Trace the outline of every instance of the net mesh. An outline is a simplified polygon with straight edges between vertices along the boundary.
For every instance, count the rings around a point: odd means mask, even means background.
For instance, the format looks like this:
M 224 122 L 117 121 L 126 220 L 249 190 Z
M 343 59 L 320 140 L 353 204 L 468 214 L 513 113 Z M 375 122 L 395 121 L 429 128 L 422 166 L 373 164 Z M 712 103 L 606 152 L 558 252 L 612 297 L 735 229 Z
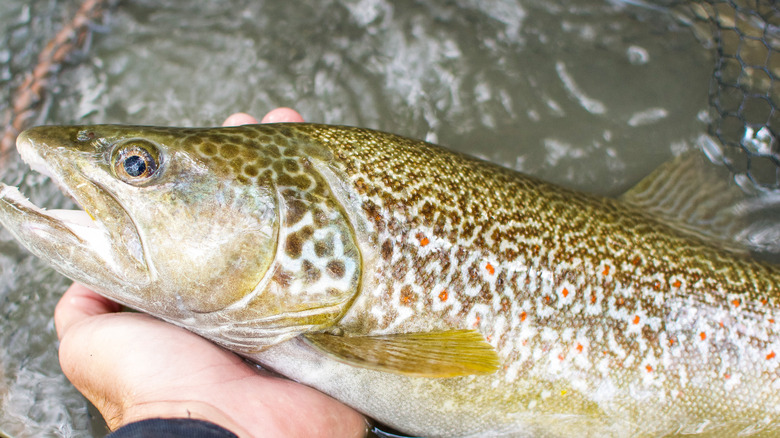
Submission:
M 710 110 L 710 135 L 722 145 L 723 161 L 735 174 L 747 176 L 758 186 L 768 189 L 780 190 L 780 81 L 780 6 L 776 0 L 699 0 L 691 2 L 678 2 L 672 8 L 684 20 L 689 22 L 699 37 L 715 51 L 715 66 L 709 88 Z

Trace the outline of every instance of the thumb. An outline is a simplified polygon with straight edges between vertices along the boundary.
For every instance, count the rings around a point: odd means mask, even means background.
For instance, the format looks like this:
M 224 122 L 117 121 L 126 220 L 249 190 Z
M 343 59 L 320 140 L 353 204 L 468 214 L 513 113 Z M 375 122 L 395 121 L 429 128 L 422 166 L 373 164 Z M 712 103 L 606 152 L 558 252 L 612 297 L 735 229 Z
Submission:
M 67 331 L 75 324 L 97 315 L 119 312 L 122 306 L 101 296 L 78 283 L 74 283 L 64 294 L 58 303 L 55 309 L 54 319 L 56 331 L 60 340 L 64 337 Z

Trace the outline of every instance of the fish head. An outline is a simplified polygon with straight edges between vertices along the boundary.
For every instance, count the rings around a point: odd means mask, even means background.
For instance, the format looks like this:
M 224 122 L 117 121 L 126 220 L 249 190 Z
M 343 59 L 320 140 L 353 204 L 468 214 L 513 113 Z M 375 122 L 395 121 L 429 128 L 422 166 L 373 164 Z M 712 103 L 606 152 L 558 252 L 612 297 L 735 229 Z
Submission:
M 24 131 L 18 138 L 17 147 L 23 160 L 34 170 L 47 175 L 81 206 L 84 211 L 47 211 L 34 206 L 13 187 L 4 186 L 0 192 L 0 220 L 31 252 L 52 264 L 59 272 L 121 303 L 187 327 L 220 342 L 220 320 L 243 328 L 241 333 L 232 333 L 233 341 L 221 339 L 222 344 L 258 345 L 257 341 L 242 339 L 269 337 L 268 345 L 302 332 L 287 326 L 324 326 L 343 312 L 343 307 L 354 295 L 358 274 L 357 262 L 342 267 L 343 287 L 322 288 L 327 296 L 324 305 L 320 296 L 306 297 L 307 290 L 317 295 L 317 288 L 305 281 L 306 275 L 290 271 L 280 280 L 279 240 L 291 235 L 282 229 L 293 205 L 310 206 L 288 201 L 286 210 L 280 205 L 293 190 L 282 187 L 272 169 L 280 168 L 278 148 L 259 147 L 236 128 L 193 129 L 98 125 L 69 127 L 43 126 Z M 280 313 L 285 315 L 282 322 L 269 329 L 269 320 L 279 320 Z M 297 311 L 306 315 L 300 324 L 294 316 Z M 289 287 L 297 288 L 295 297 L 285 293 Z M 315 310 L 320 307 L 328 308 L 324 317 Z M 302 278 L 302 283 L 295 287 L 295 278 Z M 354 257 L 357 249 L 346 249 Z M 300 236 L 292 243 L 302 245 Z M 351 232 L 341 225 L 345 235 Z

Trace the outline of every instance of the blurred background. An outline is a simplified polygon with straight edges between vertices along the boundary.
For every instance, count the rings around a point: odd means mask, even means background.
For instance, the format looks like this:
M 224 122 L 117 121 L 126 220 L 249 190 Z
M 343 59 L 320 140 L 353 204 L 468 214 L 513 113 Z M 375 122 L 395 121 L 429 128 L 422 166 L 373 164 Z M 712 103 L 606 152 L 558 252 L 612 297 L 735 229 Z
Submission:
M 278 105 L 294 107 L 310 122 L 356 125 L 428 140 L 570 187 L 610 196 L 621 194 L 669 158 L 690 149 L 703 148 L 732 169 L 734 177 L 768 192 L 777 189 L 780 76 L 780 15 L 772 0 L 721 1 L 493 0 L 342 0 L 302 1 L 240 0 L 189 2 L 182 0 L 1 0 L 0 5 L 0 116 L 10 140 L 18 129 L 37 124 L 114 123 L 183 126 L 219 125 L 231 112 L 246 111 L 259 118 Z M 90 420 L 87 404 L 60 373 L 52 318 L 54 306 L 69 282 L 26 252 L 4 230 L 0 232 L 0 436 L 100 436 L 99 424 Z M 70 204 L 46 178 L 28 171 L 12 148 L 2 151 L 2 181 L 16 185 L 38 205 L 70 208 Z

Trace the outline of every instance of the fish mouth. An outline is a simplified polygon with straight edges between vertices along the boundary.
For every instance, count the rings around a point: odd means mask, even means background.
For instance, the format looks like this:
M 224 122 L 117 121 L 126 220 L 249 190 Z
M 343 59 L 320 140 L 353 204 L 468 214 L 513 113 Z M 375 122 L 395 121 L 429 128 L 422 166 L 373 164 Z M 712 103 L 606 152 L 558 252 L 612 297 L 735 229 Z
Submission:
M 29 199 L 22 195 L 18 188 L 0 183 L 0 198 L 5 202 L 13 204 L 19 210 L 29 214 L 41 217 L 47 217 L 52 221 L 58 223 L 64 227 L 76 238 L 83 243 L 103 240 L 106 236 L 97 224 L 85 210 L 48 209 L 36 206 Z M 29 225 L 33 231 L 46 232 L 49 227 L 43 227 L 40 223 L 32 222 Z
M 35 205 L 15 187 L 0 183 L 0 222 L 32 253 L 50 263 L 64 275 L 92 287 L 102 289 L 124 285 L 129 281 L 137 284 L 141 276 L 144 282 L 148 281 L 147 269 L 142 242 L 138 230 L 128 213 L 106 188 L 74 167 L 61 162 L 57 144 L 50 144 L 41 136 L 25 131 L 17 139 L 17 149 L 22 159 L 32 170 L 48 177 L 67 196 L 83 209 L 46 209 Z
M 85 242 L 99 240 L 106 237 L 93 217 L 79 202 L 76 195 L 55 173 L 37 151 L 25 131 L 17 138 L 17 149 L 23 161 L 29 166 L 31 170 L 47 177 L 59 188 L 61 192 L 73 200 L 81 209 L 55 209 L 49 210 L 35 205 L 19 191 L 18 187 L 4 186 L 0 193 L 1 197 L 10 199 L 38 215 L 47 216 L 63 225 L 76 237 Z

